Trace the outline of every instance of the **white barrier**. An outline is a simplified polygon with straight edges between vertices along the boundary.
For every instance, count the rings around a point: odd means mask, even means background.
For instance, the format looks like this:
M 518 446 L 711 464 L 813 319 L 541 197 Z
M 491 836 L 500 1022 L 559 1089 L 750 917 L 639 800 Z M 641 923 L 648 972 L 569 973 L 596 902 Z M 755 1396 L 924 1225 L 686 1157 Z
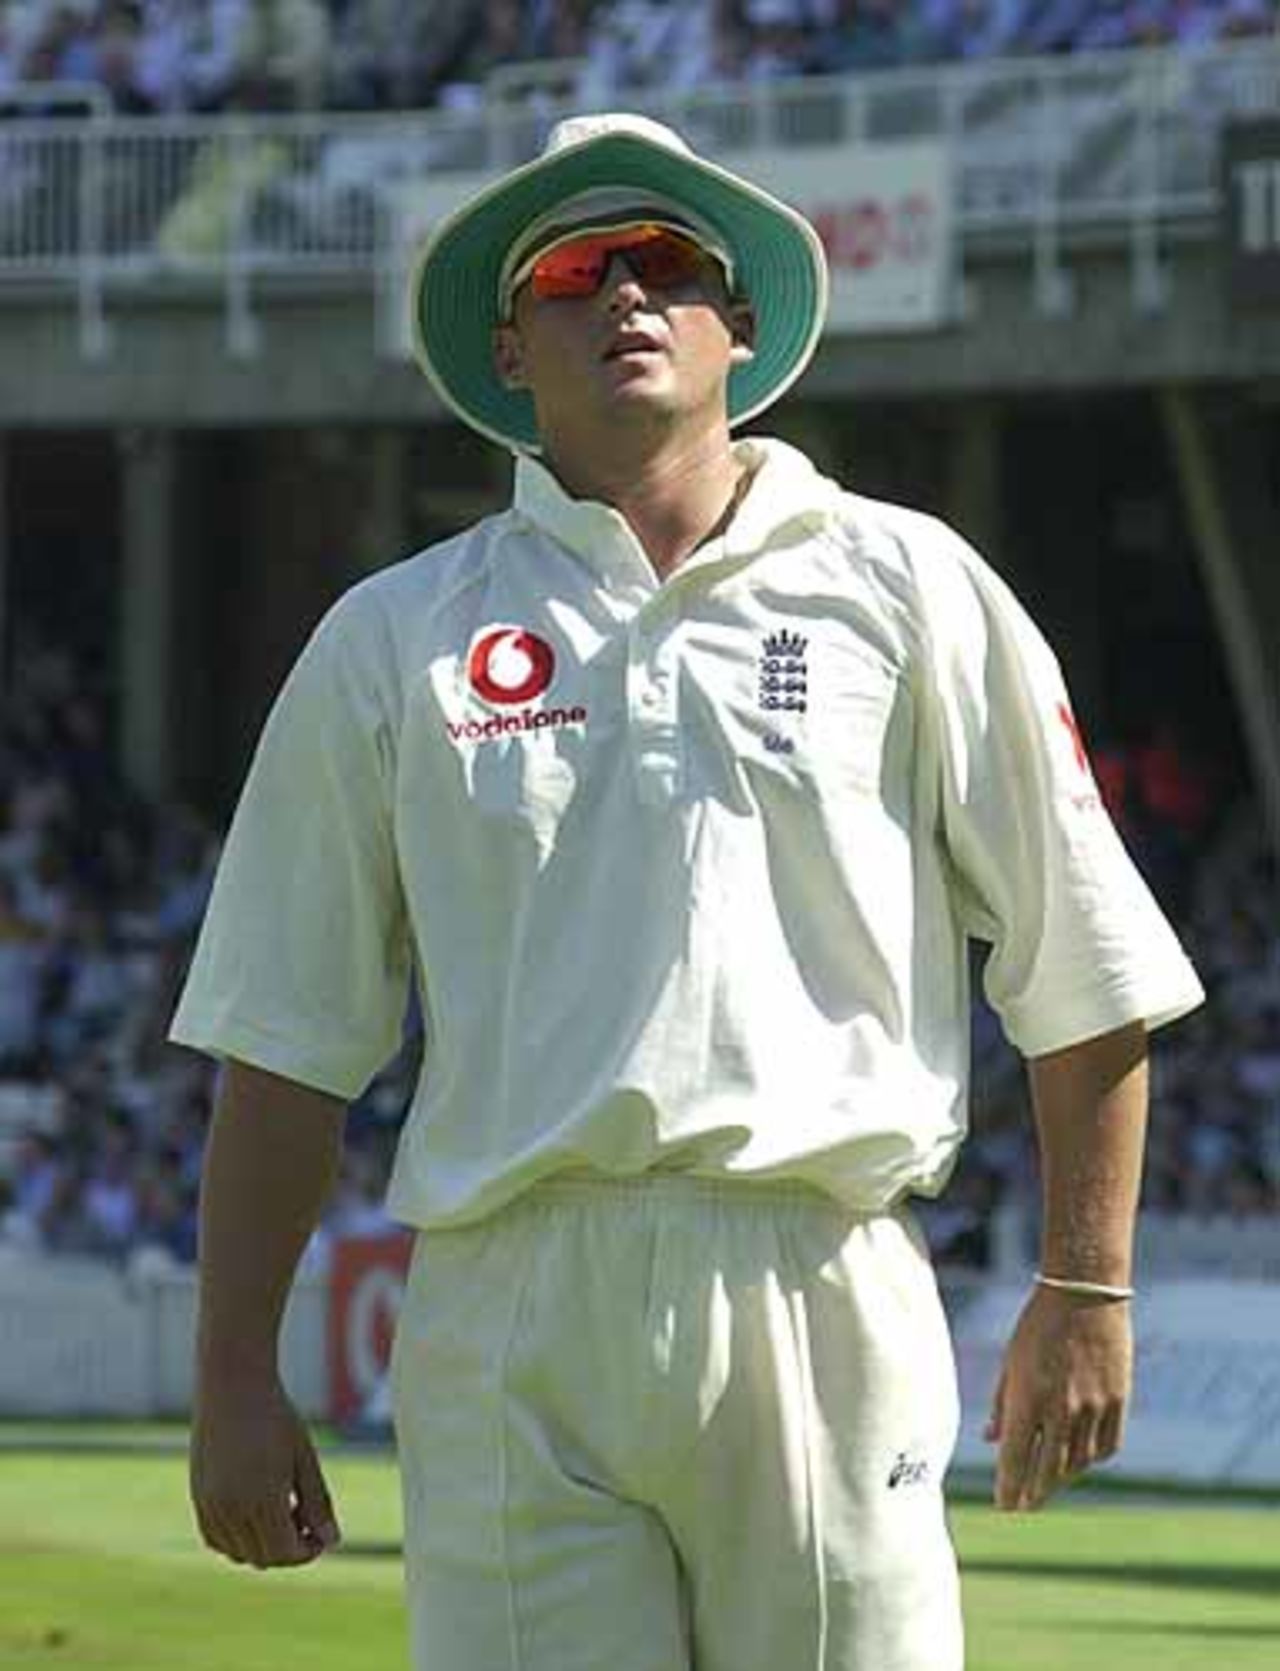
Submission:
M 0 1413 L 61 1416 L 88 1413 L 116 1415 L 150 1413 L 151 1347 L 148 1308 L 132 1299 L 115 1270 L 87 1262 L 70 1265 L 19 1255 L 0 1264 Z
M 1134 1400 L 1123 1450 L 1105 1469 L 1116 1477 L 1219 1486 L 1238 1485 L 1280 1487 L 1280 1286 L 1264 1282 L 1172 1280 L 1150 1287 L 1135 1304 L 1137 1367 Z M 956 1461 L 963 1467 L 990 1466 L 994 1450 L 981 1437 L 1006 1340 L 1029 1289 L 1002 1285 L 974 1290 L 954 1321 L 964 1417 Z
M 140 1417 L 186 1415 L 192 1402 L 195 1278 L 190 1269 L 170 1266 L 142 1267 L 127 1275 L 95 1261 L 47 1258 L 5 1249 L 0 1257 L 0 1416 L 85 1416 Z M 285 1315 L 281 1356 L 284 1378 L 303 1413 L 312 1418 L 327 1415 L 329 1395 L 326 1341 L 328 1282 L 322 1275 L 307 1275 L 296 1284 Z

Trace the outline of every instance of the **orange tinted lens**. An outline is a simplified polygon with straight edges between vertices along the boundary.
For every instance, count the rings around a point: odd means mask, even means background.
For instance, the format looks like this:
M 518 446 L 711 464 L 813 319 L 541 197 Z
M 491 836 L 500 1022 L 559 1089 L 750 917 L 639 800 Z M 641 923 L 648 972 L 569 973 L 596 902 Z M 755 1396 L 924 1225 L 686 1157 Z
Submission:
M 677 234 L 666 231 L 627 252 L 627 258 L 642 283 L 661 288 L 674 286 L 689 282 L 701 273 L 709 258 L 698 244 Z
M 560 245 L 537 260 L 531 274 L 533 291 L 537 297 L 588 296 L 598 290 L 603 279 L 609 257 L 608 240 L 592 237 Z
M 641 282 L 661 288 L 684 283 L 698 275 L 708 257 L 698 244 L 664 228 L 631 228 L 616 234 L 593 235 L 561 244 L 537 260 L 531 273 L 534 294 L 540 298 L 593 295 L 600 288 L 612 256 L 622 253 Z

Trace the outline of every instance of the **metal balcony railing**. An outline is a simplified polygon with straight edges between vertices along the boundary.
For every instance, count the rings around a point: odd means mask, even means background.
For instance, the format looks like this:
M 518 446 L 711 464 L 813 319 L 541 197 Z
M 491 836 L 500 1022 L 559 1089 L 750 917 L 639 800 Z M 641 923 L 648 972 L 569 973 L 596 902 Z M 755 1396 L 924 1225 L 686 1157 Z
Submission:
M 384 311 L 399 258 L 396 202 L 406 183 L 463 171 L 498 172 L 536 154 L 551 123 L 571 107 L 538 90 L 529 104 L 503 96 L 473 111 L 383 115 L 334 114 L 119 119 L 94 103 L 90 115 L 30 117 L 9 88 L 0 107 L 0 299 L 17 284 L 66 285 L 78 300 L 82 347 L 91 356 L 107 349 L 107 302 L 115 289 L 214 284 L 224 291 L 230 348 L 248 352 L 254 342 L 252 292 L 264 279 L 287 287 L 325 278 L 370 284 Z M 1227 118 L 1280 113 L 1280 40 L 1254 40 L 1208 49 L 1165 49 L 968 64 L 736 87 L 714 86 L 672 97 L 616 95 L 614 100 L 673 123 L 705 154 L 942 138 L 954 156 L 961 258 L 992 242 L 1028 251 L 1040 306 L 1051 312 L 1069 300 L 1068 248 L 1089 239 L 1130 245 L 1135 304 L 1158 308 L 1162 298 L 1161 248 L 1170 229 L 1210 225 L 1218 207 L 1219 141 Z

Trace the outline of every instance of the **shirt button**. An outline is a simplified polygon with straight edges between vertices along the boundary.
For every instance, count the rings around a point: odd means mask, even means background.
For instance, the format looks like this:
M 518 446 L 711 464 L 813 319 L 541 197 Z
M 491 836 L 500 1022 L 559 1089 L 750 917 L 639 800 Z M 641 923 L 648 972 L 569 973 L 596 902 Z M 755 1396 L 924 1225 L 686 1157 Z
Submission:
M 651 710 L 657 707 L 660 703 L 661 698 L 659 692 L 653 689 L 647 689 L 642 692 L 640 700 L 643 707 Z

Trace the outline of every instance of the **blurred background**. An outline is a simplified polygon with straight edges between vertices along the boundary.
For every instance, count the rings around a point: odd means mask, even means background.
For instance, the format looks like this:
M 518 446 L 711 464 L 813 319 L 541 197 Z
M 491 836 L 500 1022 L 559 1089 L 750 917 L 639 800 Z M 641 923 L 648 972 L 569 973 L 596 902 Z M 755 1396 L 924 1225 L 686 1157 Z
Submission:
M 819 225 L 834 268 L 832 322 L 814 368 L 759 428 L 794 441 L 848 486 L 945 515 L 1012 581 L 1065 661 L 1100 792 L 1207 981 L 1210 1004 L 1156 1042 L 1152 1129 L 1140 1234 L 1142 1382 L 1125 1468 L 1143 1477 L 1280 1486 L 1280 331 L 1280 38 L 1271 0 L 76 0 L 0 0 L 0 1415 L 181 1416 L 187 1408 L 196 1190 L 212 1069 L 163 1041 L 233 801 L 273 691 L 325 607 L 354 580 L 504 505 L 511 461 L 446 419 L 406 352 L 405 268 L 422 231 L 485 180 L 535 154 L 562 113 L 631 107 L 673 123 L 697 148 L 787 195 Z M 412 1007 L 401 1051 L 352 1109 L 343 1179 L 299 1278 L 285 1344 L 287 1373 L 306 1409 L 362 1431 L 384 1421 L 383 1370 L 405 1251 L 380 1197 L 420 1048 Z M 969 1413 L 960 1455 L 973 1463 L 999 1342 L 1035 1257 L 1037 1187 L 1024 1073 L 981 1003 L 975 1013 L 973 1134 L 946 1197 L 924 1210 L 956 1326 Z

